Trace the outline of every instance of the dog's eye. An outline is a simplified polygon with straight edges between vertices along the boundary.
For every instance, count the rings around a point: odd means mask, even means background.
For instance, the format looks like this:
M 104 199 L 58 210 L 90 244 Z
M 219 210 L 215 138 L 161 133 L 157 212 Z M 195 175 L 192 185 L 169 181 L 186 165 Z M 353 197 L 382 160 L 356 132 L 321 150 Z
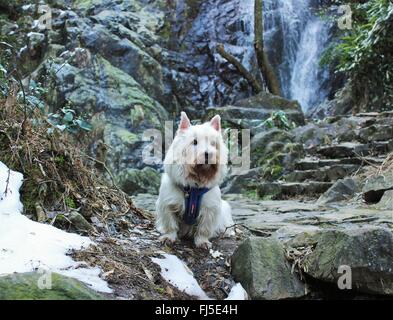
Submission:
M 197 139 L 194 139 L 193 141 L 193 145 L 197 145 L 198 143 Z

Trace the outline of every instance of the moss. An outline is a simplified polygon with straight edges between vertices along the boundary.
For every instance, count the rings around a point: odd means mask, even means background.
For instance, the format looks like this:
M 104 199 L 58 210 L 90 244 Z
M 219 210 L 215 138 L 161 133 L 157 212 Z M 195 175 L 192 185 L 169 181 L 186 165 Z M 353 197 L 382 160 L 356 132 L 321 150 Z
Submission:
M 56 162 L 57 164 L 62 166 L 63 165 L 65 164 L 65 158 L 62 156 L 58 156 L 54 157 L 55 164 Z
M 168 19 L 166 19 L 164 24 L 162 28 L 160 29 L 159 34 L 160 37 L 167 41 L 169 41 L 171 37 L 172 33 L 172 24 L 170 20 Z
M 144 120 L 145 116 L 145 114 L 142 106 L 138 105 L 136 105 L 130 112 L 130 116 L 131 122 L 133 126 L 136 126 Z
M 66 206 L 70 208 L 76 209 L 77 207 L 76 203 L 74 199 L 70 197 L 65 197 L 64 201 L 65 201 Z
M 284 171 L 283 162 L 285 155 L 282 153 L 277 151 L 271 154 L 267 154 L 264 158 L 261 158 L 258 162 L 258 164 L 261 168 L 261 175 L 263 178 L 271 180 L 276 179 L 280 177 Z
M 156 287 L 156 291 L 161 294 L 164 294 L 166 291 L 164 288 L 160 287 Z
M 103 1 L 101 0 L 75 0 L 77 1 L 73 1 L 73 7 L 74 9 L 78 9 L 84 11 L 86 11 L 98 5 L 102 4 Z
M 281 165 L 277 164 L 275 165 L 273 165 L 270 171 L 270 173 L 273 177 L 278 176 L 280 176 L 283 172 L 283 167 Z
M 121 142 L 125 144 L 132 145 L 139 141 L 141 141 L 140 140 L 137 134 L 135 134 L 126 129 L 121 127 L 116 127 L 113 132 L 116 136 L 120 138 Z
M 41 289 L 38 285 L 46 275 L 32 272 L 34 273 L 29 273 L 15 274 L 4 277 L 0 277 L 0 300 L 102 300 L 104 297 L 86 286 L 86 285 L 74 279 L 63 276 L 55 273 L 49 274 L 51 282 L 51 289 Z
M 259 200 L 260 198 L 257 192 L 257 190 L 247 190 L 245 193 L 246 196 L 251 199 L 255 200 Z

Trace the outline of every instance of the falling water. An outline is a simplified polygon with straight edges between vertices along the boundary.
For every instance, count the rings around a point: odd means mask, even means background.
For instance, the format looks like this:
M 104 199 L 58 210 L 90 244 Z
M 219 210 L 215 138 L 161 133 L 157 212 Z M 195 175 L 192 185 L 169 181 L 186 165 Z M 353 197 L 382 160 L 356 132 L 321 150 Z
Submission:
M 311 19 L 307 24 L 301 38 L 296 56 L 295 63 L 292 72 L 290 83 L 290 96 L 291 98 L 299 101 L 305 111 L 316 104 L 320 103 L 326 98 L 327 94 L 326 90 L 322 89 L 322 82 L 328 78 L 328 74 L 325 70 L 321 70 L 319 62 L 324 49 L 328 41 L 328 28 L 324 23 L 317 19 Z
M 283 93 L 285 97 L 299 101 L 305 112 L 311 107 L 324 101 L 327 95 L 326 89 L 322 89 L 324 82 L 328 80 L 327 72 L 321 69 L 319 63 L 322 53 L 328 44 L 329 34 L 329 26 L 312 12 L 311 0 L 264 0 L 264 25 L 265 31 L 264 36 L 265 44 L 270 60 L 276 71 L 281 83 Z M 242 13 L 244 21 L 253 28 L 253 0 L 243 0 Z M 252 49 L 253 30 L 246 33 L 246 38 L 249 43 L 247 51 Z M 245 54 L 244 59 L 251 55 Z

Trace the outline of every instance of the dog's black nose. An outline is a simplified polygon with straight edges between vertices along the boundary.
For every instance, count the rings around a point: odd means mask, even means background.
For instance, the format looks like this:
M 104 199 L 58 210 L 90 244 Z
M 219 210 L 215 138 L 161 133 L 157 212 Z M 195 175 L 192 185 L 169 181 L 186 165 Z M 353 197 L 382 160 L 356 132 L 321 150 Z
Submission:
M 209 164 L 209 157 L 210 159 L 209 154 L 208 152 L 205 152 L 205 164 Z

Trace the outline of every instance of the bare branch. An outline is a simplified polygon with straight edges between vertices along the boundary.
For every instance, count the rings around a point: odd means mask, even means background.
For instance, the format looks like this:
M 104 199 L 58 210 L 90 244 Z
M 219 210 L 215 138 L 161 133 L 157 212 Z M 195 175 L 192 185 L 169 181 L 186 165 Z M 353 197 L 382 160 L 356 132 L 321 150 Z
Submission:
M 235 57 L 226 51 L 225 52 L 224 45 L 222 44 L 218 44 L 216 48 L 218 53 L 226 60 L 234 66 L 237 70 L 248 82 L 256 93 L 258 93 L 262 92 L 262 88 L 261 86 L 254 76 L 243 66 L 241 62 L 236 59 L 236 57 Z

